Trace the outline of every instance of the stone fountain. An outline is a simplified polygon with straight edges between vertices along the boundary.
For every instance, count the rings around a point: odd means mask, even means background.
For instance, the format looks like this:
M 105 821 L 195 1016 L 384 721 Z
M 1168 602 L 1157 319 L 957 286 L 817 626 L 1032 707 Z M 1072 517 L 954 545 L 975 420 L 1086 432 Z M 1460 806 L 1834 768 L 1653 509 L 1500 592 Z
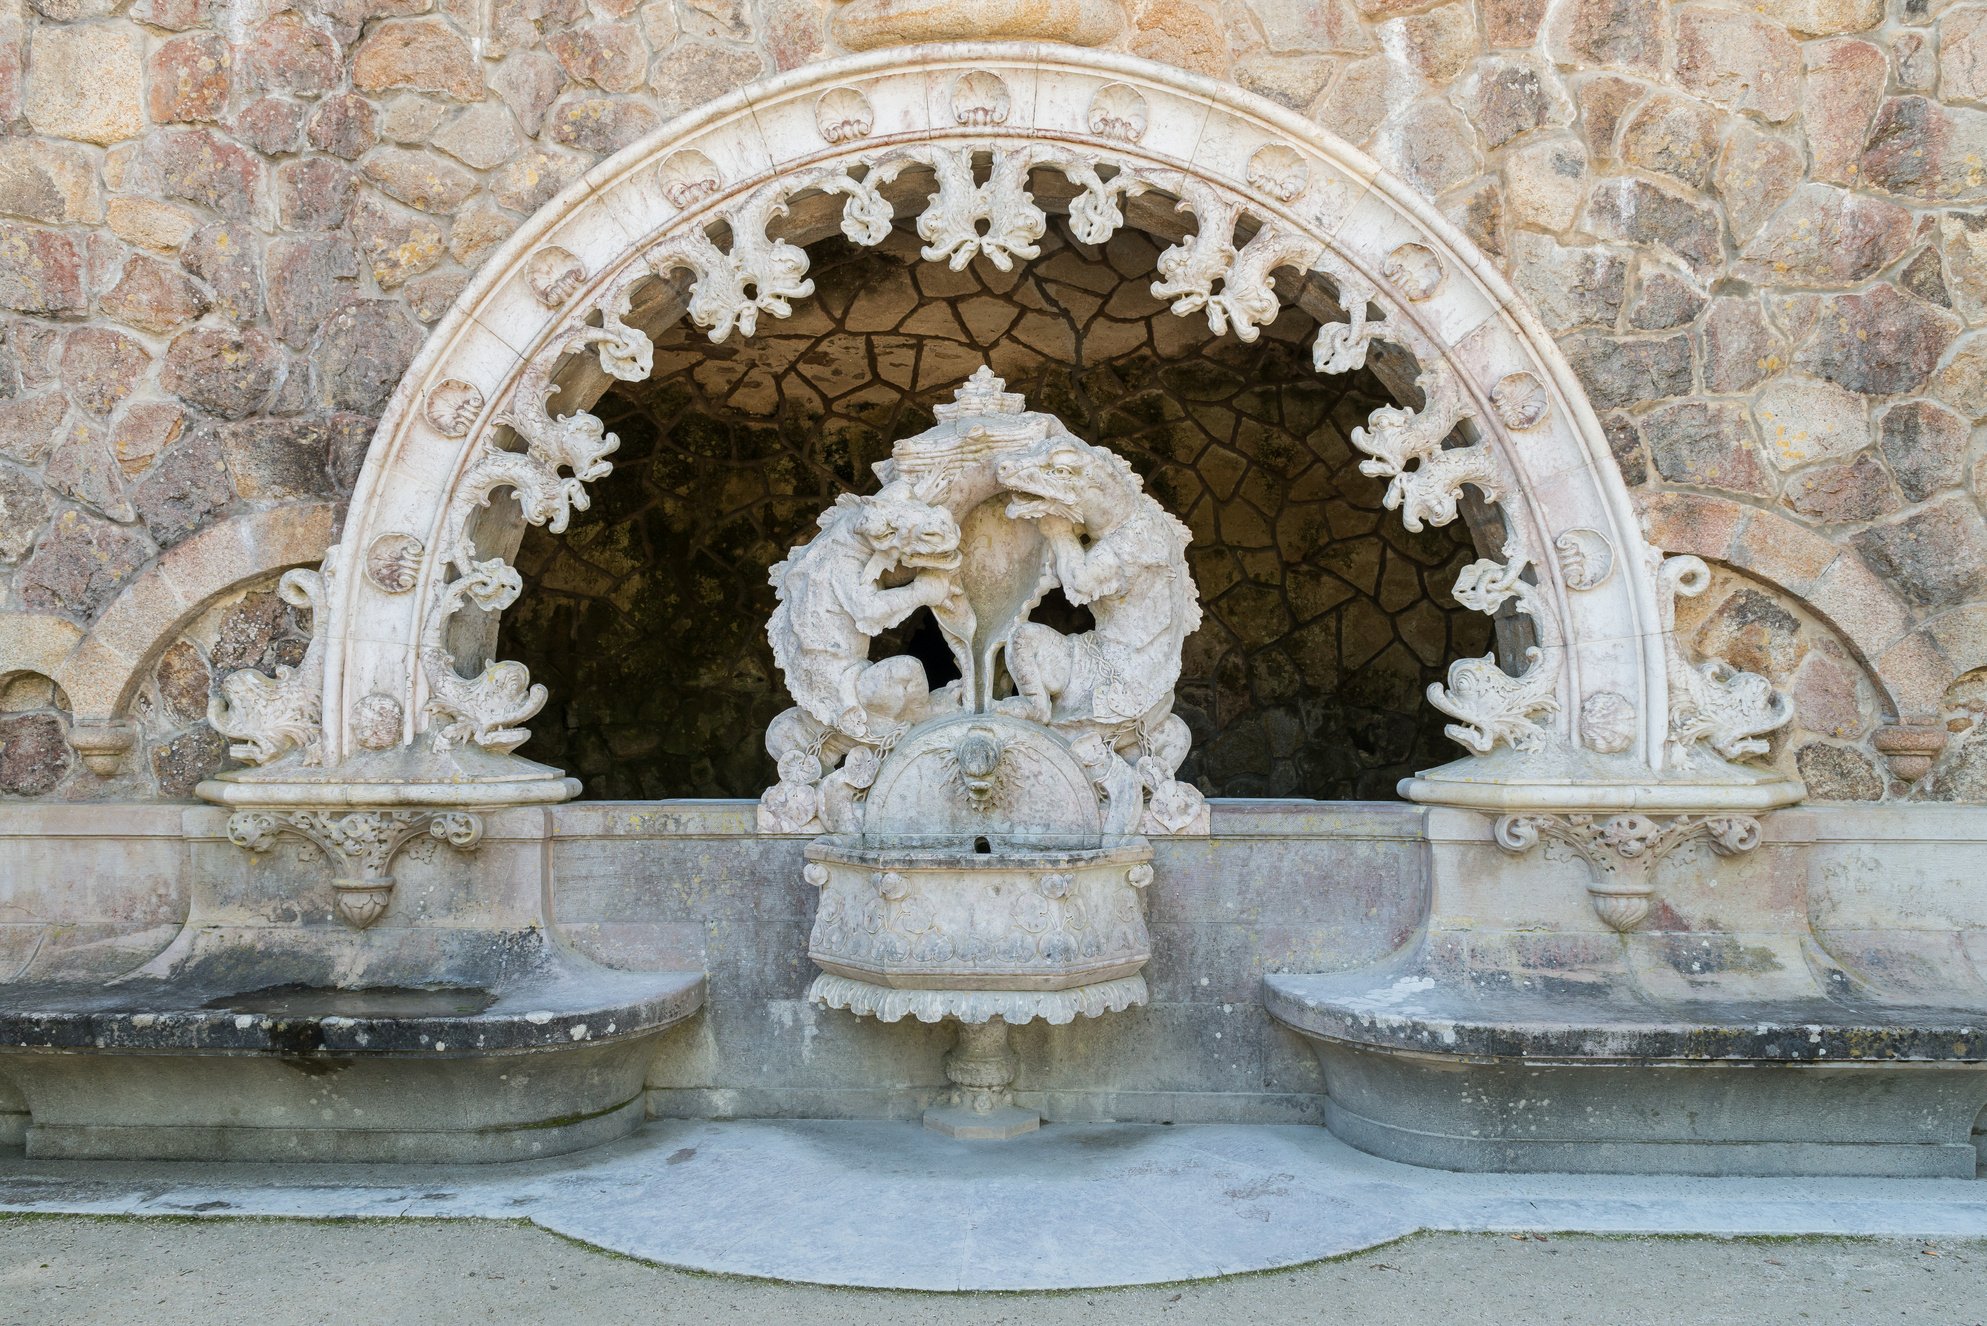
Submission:
M 810 941 L 814 1002 L 885 1020 L 957 1021 L 960 1041 L 945 1063 L 952 1098 L 924 1115 L 927 1126 L 958 1137 L 1007 1138 L 1039 1126 L 1040 1116 L 1014 1106 L 1008 1026 L 1040 1019 L 1055 1024 L 1144 1004 L 1150 943 L 1141 898 L 1153 875 L 1150 834 L 1206 833 L 1207 809 L 1198 791 L 1175 777 L 1190 745 L 1186 723 L 1171 712 L 1184 638 L 1199 625 L 1198 596 L 1184 557 L 1189 531 L 1159 506 L 1121 456 L 1076 438 L 1054 415 L 1034 411 L 983 367 L 936 413 L 936 427 L 896 443 L 873 495 L 845 495 L 820 517 L 820 532 L 771 571 L 779 602 L 767 630 L 795 705 L 773 721 L 766 738 L 780 775 L 759 804 L 762 831 L 820 834 L 806 850 L 805 877 L 822 895 Z M 870 659 L 872 640 L 929 609 L 960 677 L 933 689 L 922 662 L 907 655 Z M 1095 628 L 1069 635 L 1029 618 L 1051 588 L 1092 614 Z

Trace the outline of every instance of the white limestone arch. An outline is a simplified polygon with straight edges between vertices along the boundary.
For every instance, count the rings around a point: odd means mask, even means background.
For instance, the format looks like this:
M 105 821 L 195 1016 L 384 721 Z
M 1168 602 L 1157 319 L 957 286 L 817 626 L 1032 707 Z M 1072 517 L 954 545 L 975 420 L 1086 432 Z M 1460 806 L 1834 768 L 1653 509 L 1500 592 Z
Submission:
M 1277 311 L 1274 281 L 1319 275 L 1337 291 L 1315 350 L 1321 372 L 1358 368 L 1377 343 L 1376 370 L 1417 409 L 1381 409 L 1354 438 L 1409 526 L 1454 520 L 1466 487 L 1500 511 L 1506 547 L 1466 570 L 1457 597 L 1486 613 L 1508 603 L 1531 618 L 1539 648 L 1520 677 L 1487 660 L 1459 660 L 1431 697 L 1477 756 L 1408 786 L 1411 796 L 1489 807 L 1534 804 L 1511 787 L 1552 784 L 1555 805 L 1656 806 L 1655 784 L 1720 783 L 1725 804 L 1762 807 L 1798 798 L 1799 788 L 1729 764 L 1788 713 L 1762 679 L 1684 660 L 1667 635 L 1669 594 L 1701 588 L 1702 564 L 1649 550 L 1598 421 L 1555 344 L 1494 267 L 1414 190 L 1311 123 L 1235 87 L 1127 56 L 1048 45 L 953 43 L 875 52 L 814 65 L 737 91 L 599 164 L 552 201 L 492 256 L 436 329 L 390 399 L 323 575 L 293 573 L 288 592 L 317 608 L 312 655 L 289 677 L 229 677 L 212 719 L 264 768 L 202 785 L 215 800 L 347 800 L 561 800 L 578 786 L 511 755 L 543 697 L 518 664 L 482 663 L 495 617 L 523 588 L 507 561 L 526 520 L 559 529 L 611 466 L 612 439 L 585 410 L 611 382 L 648 376 L 651 329 L 686 313 L 716 341 L 753 334 L 811 292 L 805 244 L 839 230 L 857 243 L 877 244 L 898 215 L 915 217 L 928 261 L 1025 260 L 1050 210 L 1094 243 L 1128 222 L 1173 242 L 1158 260 L 1153 289 L 1179 312 L 1249 340 Z

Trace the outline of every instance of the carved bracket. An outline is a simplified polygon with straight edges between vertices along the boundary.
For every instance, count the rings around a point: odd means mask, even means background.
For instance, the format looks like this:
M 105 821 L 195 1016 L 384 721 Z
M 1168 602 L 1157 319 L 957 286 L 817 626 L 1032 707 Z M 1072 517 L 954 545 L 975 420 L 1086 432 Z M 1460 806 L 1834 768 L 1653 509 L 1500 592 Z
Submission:
M 1625 813 L 1604 818 L 1590 815 L 1518 814 L 1499 817 L 1493 828 L 1493 840 L 1505 851 L 1517 856 L 1536 846 L 1542 836 L 1564 842 L 1587 863 L 1590 871 L 1588 890 L 1596 913 L 1609 927 L 1622 934 L 1634 930 L 1647 918 L 1653 896 L 1653 872 L 1657 863 L 1675 847 L 1702 837 L 1720 857 L 1750 853 L 1762 840 L 1758 820 L 1748 815 L 1683 815 L 1664 818 Z
M 255 853 L 267 852 L 281 835 L 300 837 L 327 855 L 335 870 L 331 884 L 337 916 L 355 929 L 365 929 L 385 915 L 396 882 L 388 870 L 393 858 L 407 843 L 425 834 L 465 851 L 479 843 L 485 830 L 480 816 L 469 812 L 406 809 L 339 812 L 309 809 L 288 811 L 242 810 L 230 816 L 227 836 L 238 846 Z

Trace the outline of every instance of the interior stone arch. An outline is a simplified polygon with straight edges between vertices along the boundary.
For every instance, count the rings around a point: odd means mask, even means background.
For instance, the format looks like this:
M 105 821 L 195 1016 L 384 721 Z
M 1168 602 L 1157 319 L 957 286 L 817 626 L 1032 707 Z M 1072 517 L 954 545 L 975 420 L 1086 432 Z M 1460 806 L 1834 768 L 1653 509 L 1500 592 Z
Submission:
M 1210 794 L 1386 798 L 1400 778 L 1444 759 L 1450 745 L 1423 693 L 1451 660 L 1490 648 L 1491 621 L 1456 605 L 1448 589 L 1475 551 L 1463 522 L 1410 534 L 1383 507 L 1384 482 L 1361 474 L 1348 434 L 1379 406 L 1401 402 L 1372 372 L 1318 375 L 1309 352 L 1320 322 L 1304 305 L 1341 317 L 1330 286 L 1285 281 L 1282 312 L 1255 343 L 1211 335 L 1205 319 L 1177 317 L 1149 290 L 1160 241 L 1128 228 L 1097 248 L 1053 224 L 1037 259 L 1004 272 L 982 259 L 959 271 L 919 260 L 919 239 L 904 225 L 872 250 L 833 237 L 809 249 L 815 296 L 752 336 L 714 346 L 687 323 L 657 331 L 653 377 L 609 389 L 592 408 L 622 440 L 615 468 L 565 535 L 527 530 L 514 559 L 531 587 L 507 613 L 496 654 L 525 663 L 553 695 L 522 752 L 582 778 L 589 796 L 754 795 L 773 778 L 759 738 L 786 701 L 762 631 L 774 602 L 765 569 L 813 533 L 814 516 L 840 492 L 874 490 L 869 468 L 899 438 L 931 425 L 930 408 L 984 363 L 1084 437 L 1118 449 L 1196 537 L 1189 554 L 1208 616 L 1188 645 L 1178 708 L 1196 737 L 1184 776 Z

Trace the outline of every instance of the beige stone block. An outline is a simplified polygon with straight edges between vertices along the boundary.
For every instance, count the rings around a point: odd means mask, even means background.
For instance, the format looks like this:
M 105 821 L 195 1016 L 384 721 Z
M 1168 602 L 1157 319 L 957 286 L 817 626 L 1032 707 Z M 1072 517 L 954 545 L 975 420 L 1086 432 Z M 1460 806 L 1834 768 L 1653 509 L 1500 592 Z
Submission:
M 1586 151 L 1577 139 L 1568 138 L 1530 143 L 1512 149 L 1505 158 L 1506 198 L 1511 217 L 1515 223 L 1556 234 L 1572 226 L 1584 197 L 1588 166 Z
M 36 29 L 31 40 L 29 85 L 24 110 L 31 125 L 40 133 L 105 145 L 137 136 L 144 129 L 143 88 L 143 34 L 134 26 L 107 23 L 75 26 L 41 26 Z
M 1728 561 L 1734 566 L 1801 596 L 1843 555 L 1834 543 L 1788 520 L 1765 511 L 1751 511 L 1735 534 Z
M 1757 397 L 1753 410 L 1766 451 L 1773 464 L 1783 472 L 1818 461 L 1848 456 L 1866 445 L 1870 438 L 1864 398 L 1826 381 L 1783 377 L 1773 380 Z
M 1805 596 L 1810 606 L 1853 644 L 1867 658 L 1877 659 L 1910 629 L 1909 616 L 1895 592 L 1856 555 L 1845 554 L 1837 558 L 1808 588 Z
M 107 207 L 107 220 L 112 233 L 129 243 L 156 251 L 176 253 L 199 226 L 200 219 L 188 209 L 149 198 L 116 197 L 110 200 Z
M 1659 493 L 1646 496 L 1642 508 L 1647 524 L 1647 538 L 1652 545 L 1668 553 L 1684 553 L 1725 561 L 1748 509 L 1729 499 L 1686 493 Z

